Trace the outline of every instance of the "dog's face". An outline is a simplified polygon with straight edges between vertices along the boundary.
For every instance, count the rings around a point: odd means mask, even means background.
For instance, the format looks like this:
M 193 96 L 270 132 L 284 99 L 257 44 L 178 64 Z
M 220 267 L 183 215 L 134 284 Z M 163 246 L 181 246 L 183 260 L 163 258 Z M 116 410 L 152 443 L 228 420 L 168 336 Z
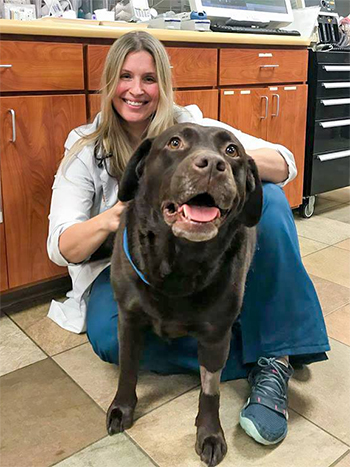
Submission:
M 175 236 L 196 242 L 208 241 L 216 236 L 221 226 L 230 218 L 239 217 L 246 226 L 254 226 L 261 216 L 262 198 L 261 184 L 254 161 L 246 154 L 242 146 L 232 133 L 224 129 L 215 127 L 203 127 L 199 125 L 186 123 L 173 126 L 153 140 L 145 140 L 130 159 L 120 184 L 119 197 L 120 201 L 128 201 L 134 197 L 139 188 L 153 209 L 158 211 Z

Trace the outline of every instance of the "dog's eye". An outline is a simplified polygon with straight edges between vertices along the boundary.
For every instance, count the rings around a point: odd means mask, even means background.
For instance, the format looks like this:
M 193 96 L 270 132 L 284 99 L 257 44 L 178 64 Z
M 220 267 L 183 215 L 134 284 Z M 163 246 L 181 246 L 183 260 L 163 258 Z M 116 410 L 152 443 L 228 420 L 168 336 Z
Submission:
M 172 149 L 178 149 L 182 147 L 182 142 L 178 137 L 174 137 L 169 141 L 168 146 Z
M 233 156 L 237 155 L 237 151 L 234 145 L 232 144 L 231 144 L 227 146 L 226 150 L 226 154 L 231 155 L 229 156 Z

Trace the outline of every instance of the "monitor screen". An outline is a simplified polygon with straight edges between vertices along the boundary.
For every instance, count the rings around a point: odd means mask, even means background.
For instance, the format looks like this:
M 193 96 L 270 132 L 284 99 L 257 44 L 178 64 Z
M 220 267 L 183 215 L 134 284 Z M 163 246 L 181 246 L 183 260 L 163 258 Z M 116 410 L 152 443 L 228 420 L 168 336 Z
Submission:
M 203 10 L 207 7 L 221 8 L 242 10 L 251 11 L 273 13 L 287 13 L 287 9 L 285 0 L 224 0 L 202 0 Z

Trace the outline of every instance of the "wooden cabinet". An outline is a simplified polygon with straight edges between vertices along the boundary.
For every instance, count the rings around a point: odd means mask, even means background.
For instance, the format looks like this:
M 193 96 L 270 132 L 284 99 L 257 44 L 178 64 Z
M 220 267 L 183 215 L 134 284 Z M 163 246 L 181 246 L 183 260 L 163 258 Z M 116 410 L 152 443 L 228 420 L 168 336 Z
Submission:
M 193 104 L 197 105 L 201 110 L 204 117 L 213 119 L 218 120 L 218 108 L 219 92 L 215 89 L 210 90 L 175 91 L 174 96 L 176 103 L 182 106 L 185 106 Z
M 2 207 L 0 204 L 0 292 L 4 291 L 8 289 L 8 285 L 7 264 L 6 251 L 5 236 L 5 232 L 4 228 L 3 217 Z M 1 191 L 1 186 L 0 189 Z
M 276 86 L 256 88 L 241 88 L 221 91 L 221 107 L 220 120 L 244 132 L 271 142 L 283 145 L 293 152 L 298 170 L 298 177 L 285 187 L 285 192 L 292 207 L 298 207 L 302 201 L 302 191 L 304 164 L 307 90 L 307 85 L 294 85 L 292 86 Z
M 65 273 L 65 268 L 58 267 L 49 260 L 46 250 L 49 211 L 53 178 L 63 154 L 64 141 L 71 129 L 84 123 L 86 119 L 85 104 L 85 95 L 53 95 L 51 96 L 21 96 L 0 98 L 0 127 L 2 136 L 0 146 L 2 156 L 1 163 L 1 173 L 7 264 L 9 288 L 13 288 L 50 278 Z
M 0 89 L 2 92 L 9 91 L 14 92 L 31 91 L 45 91 L 84 90 L 83 45 L 77 44 L 13 41 L 4 41 L 1 43 L 0 74 Z

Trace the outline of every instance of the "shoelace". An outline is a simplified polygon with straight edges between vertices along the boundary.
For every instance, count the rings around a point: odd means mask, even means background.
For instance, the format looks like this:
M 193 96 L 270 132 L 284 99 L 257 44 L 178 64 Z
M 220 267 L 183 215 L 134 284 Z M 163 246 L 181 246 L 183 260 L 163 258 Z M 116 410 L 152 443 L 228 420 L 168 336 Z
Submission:
M 258 361 L 258 366 L 262 369 L 252 376 L 253 390 L 265 396 L 271 397 L 283 403 L 287 401 L 287 384 L 292 372 L 291 366 L 285 367 L 274 358 L 261 357 Z

